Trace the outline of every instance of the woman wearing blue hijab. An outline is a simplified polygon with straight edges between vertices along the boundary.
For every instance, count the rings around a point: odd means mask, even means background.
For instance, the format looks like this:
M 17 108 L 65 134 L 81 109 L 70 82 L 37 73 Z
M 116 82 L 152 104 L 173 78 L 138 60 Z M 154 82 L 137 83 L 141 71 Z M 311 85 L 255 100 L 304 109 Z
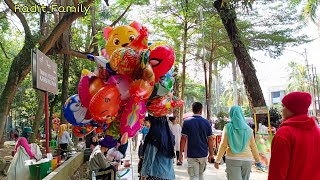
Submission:
M 227 176 L 228 180 L 249 180 L 253 158 L 253 156 L 257 166 L 261 166 L 258 152 L 253 135 L 253 131 L 247 124 L 240 106 L 232 106 L 230 110 L 230 117 L 231 121 L 224 127 L 223 132 L 221 143 L 218 152 L 215 164 L 215 168 L 219 169 L 219 164 L 223 155 L 226 151 L 226 168 Z

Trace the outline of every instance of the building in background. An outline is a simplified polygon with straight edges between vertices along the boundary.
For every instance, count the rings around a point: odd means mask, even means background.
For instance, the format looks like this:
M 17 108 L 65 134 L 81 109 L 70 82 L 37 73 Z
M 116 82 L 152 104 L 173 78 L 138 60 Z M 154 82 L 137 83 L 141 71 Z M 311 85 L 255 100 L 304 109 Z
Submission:
M 278 86 L 273 86 L 269 87 L 268 91 L 269 101 L 269 105 L 271 106 L 279 104 L 281 104 L 281 101 L 286 94 L 285 89 L 286 91 L 287 85 L 280 85 Z

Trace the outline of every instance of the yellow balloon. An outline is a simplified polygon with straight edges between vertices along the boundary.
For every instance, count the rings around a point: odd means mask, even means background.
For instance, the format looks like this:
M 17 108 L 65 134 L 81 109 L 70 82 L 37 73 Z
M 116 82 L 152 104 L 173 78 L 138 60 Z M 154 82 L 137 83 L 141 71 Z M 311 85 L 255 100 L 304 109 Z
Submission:
M 162 45 L 166 45 L 168 44 L 164 41 L 156 41 L 152 43 L 149 47 L 150 50 L 152 50 L 158 46 Z
M 85 69 L 83 69 L 81 73 L 83 77 L 84 76 L 89 75 L 91 72 L 89 70 Z

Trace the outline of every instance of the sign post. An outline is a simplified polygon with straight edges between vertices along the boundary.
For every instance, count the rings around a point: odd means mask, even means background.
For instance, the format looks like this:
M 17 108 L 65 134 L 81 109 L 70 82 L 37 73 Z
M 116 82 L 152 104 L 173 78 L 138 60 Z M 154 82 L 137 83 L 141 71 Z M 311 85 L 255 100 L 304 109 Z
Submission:
M 49 117 L 48 112 L 49 108 L 48 103 L 48 92 L 50 92 L 54 94 L 58 94 L 58 83 L 57 68 L 57 64 L 55 63 L 48 57 L 39 50 L 37 48 L 36 50 L 32 50 L 31 54 L 32 56 L 32 72 L 33 88 L 41 90 L 45 92 L 45 117 L 46 145 L 46 153 L 49 153 L 49 121 Z

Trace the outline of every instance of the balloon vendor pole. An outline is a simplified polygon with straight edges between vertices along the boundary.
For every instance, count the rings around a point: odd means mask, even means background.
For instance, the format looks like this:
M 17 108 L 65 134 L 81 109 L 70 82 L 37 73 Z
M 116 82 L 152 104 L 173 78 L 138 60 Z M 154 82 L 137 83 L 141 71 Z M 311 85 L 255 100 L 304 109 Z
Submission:
M 48 102 L 48 92 L 45 92 L 45 125 L 46 141 L 46 153 L 49 153 L 50 152 L 49 145 L 49 121 L 48 110 L 49 109 L 48 105 L 49 107 Z

